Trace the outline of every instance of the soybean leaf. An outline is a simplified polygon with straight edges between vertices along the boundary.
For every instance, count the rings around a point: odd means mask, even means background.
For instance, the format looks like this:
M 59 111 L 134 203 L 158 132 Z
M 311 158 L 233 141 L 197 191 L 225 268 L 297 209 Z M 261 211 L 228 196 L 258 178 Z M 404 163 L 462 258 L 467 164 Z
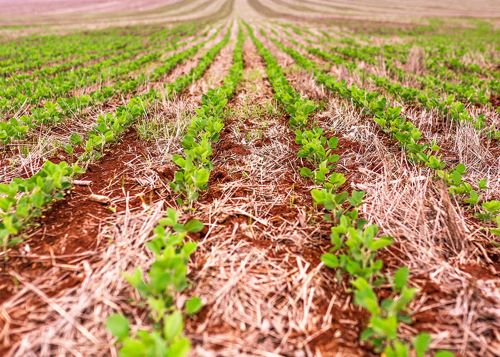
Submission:
M 202 302 L 200 298 L 196 296 L 186 301 L 185 307 L 187 315 L 192 315 L 198 312 L 202 307 Z
M 455 357 L 455 354 L 449 351 L 440 350 L 433 356 L 436 357 Z
M 401 291 L 406 285 L 408 280 L 409 273 L 409 269 L 406 267 L 401 267 L 395 272 L 394 277 L 394 285 L 397 291 Z
M 120 340 L 122 340 L 129 335 L 129 322 L 127 318 L 121 314 L 111 314 L 107 320 L 106 325 L 108 329 L 114 336 Z
M 182 332 L 184 323 L 182 315 L 180 311 L 174 311 L 173 313 L 164 317 L 164 327 L 163 331 L 164 337 L 170 343 L 174 341 Z
M 326 253 L 321 256 L 321 260 L 327 267 L 332 268 L 337 268 L 339 265 L 338 257 L 335 255 L 330 253 Z
M 204 229 L 204 225 L 201 221 L 193 219 L 187 222 L 184 227 L 185 227 L 186 231 L 194 233 L 199 232 Z
M 431 342 L 431 337 L 429 334 L 425 333 L 420 333 L 420 334 L 416 336 L 413 343 L 415 350 L 416 356 L 419 357 L 423 357 L 427 351 Z
M 350 198 L 348 200 L 354 207 L 358 207 L 362 202 L 364 197 L 365 192 L 363 191 L 353 191 Z

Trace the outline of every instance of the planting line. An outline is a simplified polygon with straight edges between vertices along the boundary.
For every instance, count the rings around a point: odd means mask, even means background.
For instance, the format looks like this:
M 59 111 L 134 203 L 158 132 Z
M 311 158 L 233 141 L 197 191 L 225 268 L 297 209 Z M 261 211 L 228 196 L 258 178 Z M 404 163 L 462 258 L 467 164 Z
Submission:
M 88 166 L 91 161 L 101 158 L 106 147 L 120 138 L 123 134 L 140 116 L 144 115 L 147 109 L 152 103 L 160 98 L 160 93 L 152 89 L 146 93 L 132 98 L 126 105 L 118 107 L 116 111 L 99 117 L 93 130 L 89 133 L 86 141 L 75 145 L 83 148 L 83 153 L 78 157 L 77 164 L 71 167 L 64 161 L 55 166 L 49 161 L 43 165 L 44 170 L 27 179 L 15 179 L 9 184 L 0 185 L 0 189 L 3 195 L 0 199 L 0 204 L 2 208 L 0 212 L 0 237 L 5 251 L 9 244 L 19 244 L 19 239 L 13 239 L 33 218 L 41 215 L 43 208 L 54 200 L 62 198 L 72 177 L 76 174 L 84 172 L 77 165 Z M 184 75 L 174 82 L 178 91 L 182 89 L 181 83 L 185 87 L 195 80 L 201 77 L 216 56 L 229 40 L 229 30 L 223 39 L 206 53 L 195 68 L 190 72 L 188 81 Z M 168 72 L 184 60 L 194 54 L 198 50 L 196 46 L 168 58 L 162 67 L 163 74 Z M 52 185 L 43 185 L 50 177 L 56 182 Z M 19 190 L 26 193 L 20 198 L 18 194 Z
M 43 107 L 32 110 L 31 115 L 24 115 L 19 118 L 13 118 L 6 122 L 0 122 L 0 140 L 3 144 L 7 144 L 13 141 L 26 138 L 32 130 L 44 124 L 52 125 L 62 122 L 67 116 L 76 114 L 87 108 L 110 101 L 114 97 L 133 92 L 143 83 L 159 80 L 169 67 L 167 59 L 167 64 L 161 64 L 154 69 L 149 77 L 142 73 L 134 78 L 118 81 L 108 86 L 104 86 L 91 93 L 58 99 L 57 103 L 48 102 Z M 114 72 L 113 77 L 118 77 L 136 70 L 148 63 L 156 60 L 160 57 L 160 53 L 156 52 L 142 57 L 119 68 L 119 70 Z M 189 53 L 194 53 L 217 35 L 216 31 L 211 37 L 196 45 L 192 46 Z M 166 51 L 173 50 L 183 45 L 175 41 L 166 48 Z
M 367 329 L 362 333 L 362 339 L 370 341 L 376 350 L 388 356 L 409 356 L 411 346 L 398 338 L 398 326 L 405 311 L 416 293 L 416 289 L 408 287 L 409 268 L 404 267 L 397 270 L 393 275 L 386 278 L 391 287 L 391 303 L 382 303 L 375 292 L 375 280 L 384 278 L 381 273 L 383 266 L 382 261 L 375 259 L 378 251 L 392 244 L 392 239 L 388 237 L 376 238 L 378 230 L 377 225 L 370 225 L 358 216 L 358 206 L 362 204 L 364 192 L 355 190 L 350 194 L 339 190 L 346 180 L 344 176 L 333 171 L 335 162 L 340 158 L 331 152 L 337 148 L 338 141 L 336 137 L 326 138 L 322 130 L 309 124 L 309 116 L 317 109 L 314 102 L 304 99 L 291 87 L 278 63 L 272 54 L 255 36 L 252 29 L 248 27 L 253 41 L 266 63 L 266 69 L 277 98 L 290 116 L 290 125 L 296 129 L 296 142 L 302 147 L 297 154 L 306 160 L 312 168 L 305 167 L 300 171 L 303 176 L 311 178 L 313 182 L 322 188 L 312 190 L 311 195 L 315 203 L 327 210 L 327 222 L 332 223 L 331 235 L 332 251 L 322 256 L 323 263 L 328 267 L 342 270 L 350 276 L 351 285 L 354 291 L 354 303 L 368 310 L 370 317 Z M 430 336 L 422 333 L 415 337 L 412 346 L 418 356 L 423 356 L 431 341 Z M 437 355 L 445 356 L 447 352 L 438 352 Z
M 445 169 L 445 165 L 439 157 L 433 154 L 440 149 L 433 143 L 422 143 L 422 132 L 402 115 L 400 107 L 391 107 L 381 94 L 364 90 L 354 85 L 349 86 L 344 82 L 338 81 L 328 74 L 318 68 L 316 64 L 305 57 L 295 50 L 285 46 L 274 39 L 274 44 L 294 59 L 297 64 L 314 75 L 315 80 L 331 91 L 338 94 L 344 98 L 351 100 L 357 106 L 372 116 L 374 121 L 387 133 L 397 140 L 408 155 L 409 159 L 425 166 L 435 171 L 437 176 L 448 186 L 449 192 L 462 197 L 462 201 L 479 211 L 478 216 L 486 222 L 492 222 L 496 227 L 483 227 L 489 230 L 493 235 L 500 236 L 500 200 L 481 200 L 480 191 L 487 190 L 487 183 L 484 179 L 477 183 L 477 189 L 462 179 L 467 170 L 464 164 L 458 164 L 454 169 Z
M 155 260 L 145 275 L 139 269 L 126 276 L 129 283 L 138 290 L 142 298 L 148 301 L 149 316 L 154 324 L 146 330 L 142 330 L 137 333 L 130 333 L 128 318 L 121 314 L 114 314 L 109 317 L 107 325 L 121 346 L 120 354 L 138 353 L 142 354 L 152 350 L 155 355 L 187 356 L 191 348 L 190 340 L 183 335 L 184 317 L 192 315 L 202 308 L 201 298 L 193 297 L 186 301 L 181 309 L 176 302 L 175 295 L 187 288 L 187 266 L 190 257 L 196 248 L 196 243 L 184 241 L 188 233 L 197 233 L 205 227 L 199 220 L 191 220 L 180 224 L 178 212 L 169 207 L 166 216 L 155 229 L 155 235 L 147 247 L 154 253 Z M 234 94 L 241 77 L 243 69 L 242 47 L 244 40 L 243 34 L 240 29 L 234 52 L 232 65 L 222 86 L 208 91 L 202 98 L 202 106 L 197 110 L 197 114 L 189 126 L 182 142 L 184 150 L 183 155 L 175 155 L 173 160 L 179 168 L 171 185 L 175 192 L 181 193 L 180 203 L 190 207 L 198 197 L 198 192 L 206 188 L 211 169 L 211 142 L 217 142 L 224 123 L 220 119 L 226 103 Z M 212 62 L 213 58 L 229 40 L 228 34 L 220 45 L 215 47 L 191 74 L 195 77 Z M 185 88 L 188 76 L 177 80 L 167 91 L 170 95 Z

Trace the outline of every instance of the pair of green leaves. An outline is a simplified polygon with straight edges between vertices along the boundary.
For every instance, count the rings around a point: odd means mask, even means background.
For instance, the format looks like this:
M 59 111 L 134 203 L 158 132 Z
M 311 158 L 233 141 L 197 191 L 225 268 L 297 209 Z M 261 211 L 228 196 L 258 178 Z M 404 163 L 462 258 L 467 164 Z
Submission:
M 195 243 L 185 241 L 187 234 L 201 231 L 205 227 L 199 220 L 190 220 L 184 223 L 179 222 L 179 214 L 171 207 L 155 229 L 155 235 L 147 245 L 154 254 L 155 260 L 147 273 L 147 279 L 138 267 L 132 274 L 126 274 L 127 281 L 138 290 L 141 296 L 146 300 L 150 316 L 154 323 L 152 331 L 143 330 L 139 331 L 132 336 L 128 319 L 120 314 L 112 314 L 107 321 L 107 327 L 121 344 L 120 355 L 125 357 L 140 356 L 185 356 L 189 353 L 191 346 L 190 341 L 183 335 L 184 321 L 184 315 L 193 315 L 201 309 L 202 303 L 200 297 L 193 297 L 187 300 L 182 311 L 177 308 L 175 302 L 176 293 L 184 290 L 187 286 L 187 265 L 190 256 L 196 248 Z

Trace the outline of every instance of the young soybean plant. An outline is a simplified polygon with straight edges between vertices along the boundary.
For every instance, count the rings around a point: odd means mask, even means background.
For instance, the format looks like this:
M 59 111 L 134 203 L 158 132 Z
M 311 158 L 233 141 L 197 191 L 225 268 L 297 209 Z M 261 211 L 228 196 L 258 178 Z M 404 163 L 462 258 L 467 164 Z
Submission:
M 359 277 L 351 282 L 354 289 L 354 300 L 357 305 L 361 306 L 370 312 L 370 317 L 367 328 L 362 332 L 361 339 L 365 341 L 369 341 L 374 345 L 375 351 L 380 352 L 386 357 L 407 357 L 411 355 L 411 349 L 417 357 L 427 356 L 432 337 L 426 333 L 420 333 L 413 340 L 410 348 L 410 344 L 398 338 L 398 328 L 400 322 L 411 322 L 410 318 L 404 313 L 408 309 L 408 305 L 412 300 L 417 292 L 415 288 L 408 287 L 408 281 L 409 271 L 407 267 L 402 267 L 395 272 L 394 276 L 389 278 L 391 285 L 391 295 L 379 302 L 378 298 L 372 286 L 366 279 Z M 452 357 L 455 355 L 451 352 L 442 350 L 434 354 L 435 357 Z
M 46 161 L 39 172 L 27 179 L 14 178 L 9 184 L 0 184 L 0 239 L 4 251 L 9 246 L 19 243 L 21 239 L 16 237 L 20 232 L 24 228 L 30 223 L 32 219 L 41 215 L 44 207 L 53 201 L 64 198 L 64 192 L 71 187 L 71 179 L 75 175 L 84 171 L 77 165 L 70 166 L 65 162 L 55 164 L 49 161 Z
M 155 260 L 145 275 L 139 267 L 132 273 L 124 275 L 126 279 L 140 294 L 146 300 L 150 318 L 153 322 L 152 331 L 141 330 L 134 334 L 130 330 L 128 318 L 120 314 L 112 314 L 107 321 L 107 327 L 118 340 L 122 347 L 119 352 L 120 356 L 126 357 L 145 356 L 154 356 L 177 357 L 187 356 L 191 348 L 190 340 L 183 335 L 184 321 L 184 316 L 195 314 L 203 306 L 199 297 L 193 297 L 186 302 L 182 310 L 175 305 L 175 295 L 188 287 L 187 273 L 187 265 L 190 257 L 196 248 L 196 243 L 184 241 L 189 233 L 195 233 L 200 231 L 205 227 L 199 220 L 191 220 L 180 224 L 178 212 L 169 207 L 165 218 L 161 219 L 154 231 L 154 237 L 147 245 L 148 249 L 154 254 Z

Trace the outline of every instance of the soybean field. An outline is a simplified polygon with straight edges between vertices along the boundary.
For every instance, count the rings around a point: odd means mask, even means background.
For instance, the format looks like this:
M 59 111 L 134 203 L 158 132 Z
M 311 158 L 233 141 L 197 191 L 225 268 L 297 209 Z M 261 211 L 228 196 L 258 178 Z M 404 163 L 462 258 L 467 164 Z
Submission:
M 114 356 L 135 357 L 228 356 L 295 357 L 366 356 L 402 357 L 500 356 L 500 5 L 495 1 L 441 2 L 309 0 L 136 0 L 75 2 L 71 0 L 0 0 L 0 147 L 0 356 Z

